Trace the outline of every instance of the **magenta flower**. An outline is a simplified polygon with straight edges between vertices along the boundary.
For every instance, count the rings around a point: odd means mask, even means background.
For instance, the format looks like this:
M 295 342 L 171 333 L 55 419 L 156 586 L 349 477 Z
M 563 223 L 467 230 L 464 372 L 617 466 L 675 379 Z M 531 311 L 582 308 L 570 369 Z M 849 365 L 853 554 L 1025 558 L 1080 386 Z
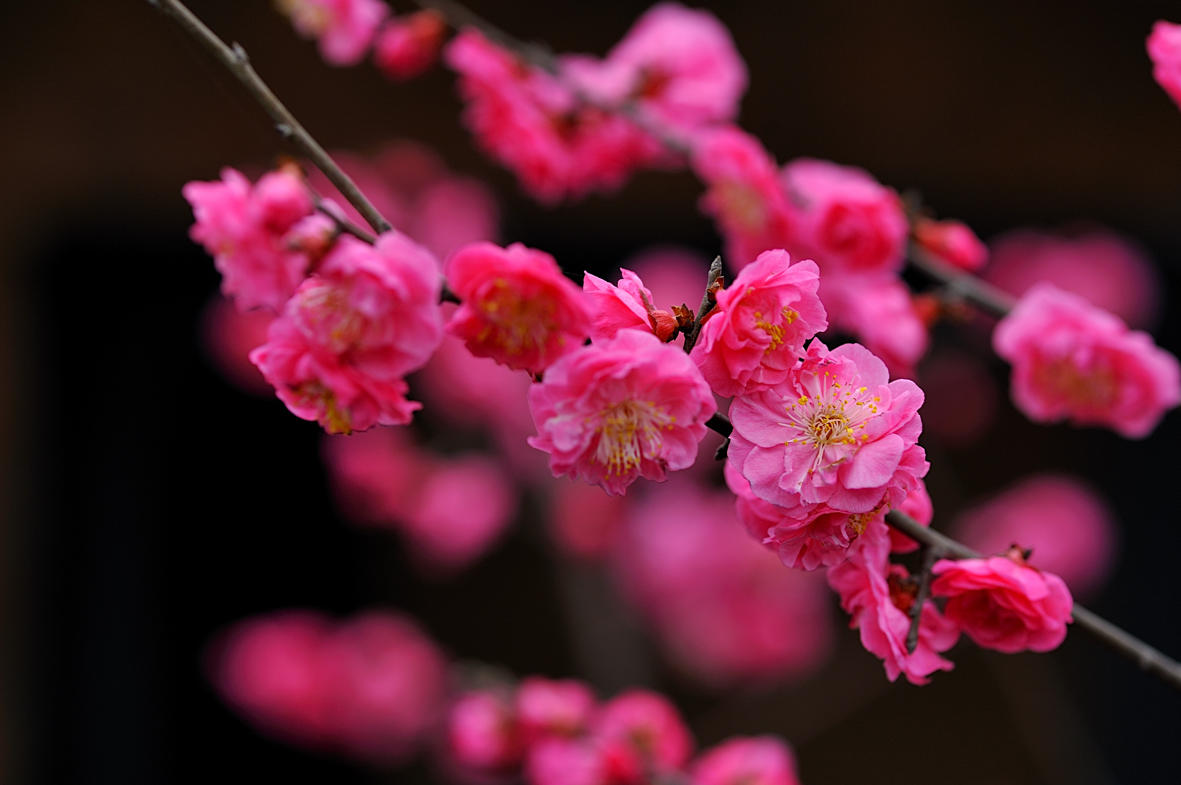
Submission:
M 578 482 L 557 481 L 552 485 L 548 522 L 549 532 L 555 543 L 566 556 L 589 561 L 597 560 L 607 555 L 618 539 L 625 509 L 625 498 L 616 496 L 610 496 L 601 488 Z
M 968 226 L 959 221 L 951 220 L 938 221 L 920 216 L 914 220 L 914 239 L 921 247 L 949 264 L 966 271 L 975 272 L 985 265 L 989 258 L 989 249 Z
M 223 276 L 222 293 L 233 298 L 241 310 L 265 307 L 278 312 L 305 277 L 309 264 L 308 256 L 296 248 L 290 247 L 285 236 L 303 218 L 312 213 L 313 205 L 307 189 L 297 171 L 284 169 L 266 174 L 254 186 L 238 170 L 222 169 L 222 180 L 211 182 L 190 182 L 183 187 L 183 194 L 192 206 L 196 221 L 190 231 L 190 237 L 203 245 L 214 258 L 215 266 Z
M 1162 20 L 1157 20 L 1146 43 L 1147 51 L 1154 65 L 1153 76 L 1158 83 L 1180 108 L 1181 106 L 1181 26 Z
M 525 751 L 511 696 L 502 690 L 484 689 L 466 693 L 457 699 L 448 713 L 446 724 L 447 751 L 451 760 L 466 774 L 502 774 L 510 771 L 521 763 Z
M 303 284 L 268 331 L 268 343 L 251 353 L 251 357 L 291 411 L 302 418 L 319 421 L 330 433 L 363 430 L 375 424 L 406 424 L 419 405 L 404 400 L 408 388 L 402 377 L 425 364 L 442 339 L 442 325 L 437 303 L 441 286 L 437 264 L 430 253 L 395 231 L 384 233 L 373 247 L 344 235 L 323 262 L 318 273 Z
M 799 207 L 799 243 L 803 255 L 816 260 L 824 275 L 831 273 L 864 275 L 899 271 L 903 263 L 909 228 L 899 197 L 892 189 L 882 186 L 868 173 L 858 168 L 843 166 L 827 161 L 803 158 L 787 163 L 782 172 L 783 182 L 794 203 Z
M 805 342 L 828 326 L 824 308 L 817 296 L 819 273 L 814 261 L 801 261 L 792 266 L 790 257 L 783 249 L 763 252 L 752 264 L 742 269 L 732 284 L 716 293 L 716 311 L 709 316 L 691 353 L 692 358 L 715 393 L 727 397 L 764 390 L 787 379 L 798 358 L 803 354 Z
M 828 572 L 829 585 L 840 595 L 842 607 L 851 614 L 850 626 L 859 630 L 863 646 L 882 660 L 890 682 L 904 674 L 911 683 L 920 685 L 928 682 L 931 674 L 938 670 L 951 670 L 954 664 L 939 655 L 953 646 L 959 638 L 959 629 L 928 600 L 921 612 L 918 645 L 913 653 L 908 653 L 906 642 L 911 622 L 908 615 L 913 605 L 917 584 L 911 581 L 905 568 L 888 562 L 890 542 L 885 523 L 874 519 L 850 551 L 847 560 L 830 568 Z
M 833 326 L 857 336 L 871 352 L 883 360 L 894 377 L 914 377 L 914 368 L 927 351 L 929 340 L 928 331 L 915 307 L 909 287 L 897 275 L 889 274 L 867 276 L 830 274 L 826 271 L 821 276 L 820 296 Z
M 524 781 L 533 785 L 611 785 L 608 763 L 603 746 L 596 739 L 586 737 L 575 739 L 552 737 L 541 740 L 529 749 L 526 760 Z
M 378 68 L 390 78 L 401 81 L 411 79 L 427 71 L 437 60 L 447 29 L 446 20 L 436 11 L 429 9 L 415 13 L 389 19 L 382 27 L 376 38 L 373 57 Z
M 598 343 L 613 338 L 619 330 L 632 328 L 651 331 L 664 342 L 676 331 L 677 323 L 668 311 L 656 309 L 653 303 L 653 296 L 637 274 L 621 267 L 621 278 L 616 286 L 590 273 L 584 273 L 583 289 L 592 315 L 591 338 Z
M 597 701 L 593 692 L 586 684 L 573 680 L 561 680 L 557 681 L 535 676 L 524 679 L 518 689 L 516 697 L 516 712 L 526 744 L 532 744 L 546 737 L 574 738 L 586 733 L 597 706 Z
M 792 247 L 796 229 L 793 209 L 783 188 L 775 161 L 756 138 L 735 127 L 726 126 L 704 135 L 693 151 L 691 163 L 694 172 L 709 188 L 700 200 L 700 209 L 715 219 L 726 242 L 726 255 L 731 267 L 738 269 L 751 262 L 763 251 L 779 248 Z
M 706 434 L 705 422 L 716 412 L 716 403 L 703 377 L 686 354 L 675 347 L 661 342 L 653 335 L 637 330 L 622 330 L 612 340 L 581 348 L 558 361 L 547 370 L 544 381 L 530 388 L 529 401 L 538 433 L 528 443 L 550 454 L 550 468 L 555 476 L 571 476 L 602 487 L 611 495 L 621 495 L 638 476 L 663 482 L 669 472 L 688 468 L 695 460 L 698 444 Z
M 766 735 L 757 737 L 733 737 L 702 753 L 692 766 L 691 785 L 799 785 L 794 756 L 789 746 L 777 736 Z
M 325 61 L 336 66 L 346 66 L 355 65 L 363 59 L 373 40 L 378 28 L 389 13 L 389 7 L 379 0 L 277 0 L 278 7 L 290 17 L 293 25 L 298 33 L 305 38 L 317 39 L 321 54 Z
M 448 280 L 462 302 L 447 325 L 448 332 L 464 340 L 470 352 L 478 357 L 488 357 L 513 369 L 523 369 L 534 374 L 543 371 L 560 358 L 578 349 L 588 335 L 590 316 L 581 290 L 564 275 L 552 256 L 518 243 L 503 248 L 482 241 L 458 249 L 447 261 Z
M 633 689 L 618 695 L 604 705 L 594 721 L 593 736 L 602 746 L 607 763 L 608 781 L 622 785 L 640 785 L 656 777 L 680 771 L 688 761 L 693 751 L 694 741 L 679 712 L 665 697 L 649 690 Z
M 1057 648 L 1066 637 L 1066 626 L 1071 620 L 1073 601 L 1065 583 L 1056 575 L 1027 566 L 1019 546 L 1013 546 L 1008 554 L 984 559 L 942 560 L 934 565 L 933 572 L 937 577 L 931 585 L 932 596 L 947 598 L 944 614 L 979 646 L 1007 653 L 1029 650 L 1043 652 Z
M 1078 297 L 1045 283 L 1033 286 L 1006 317 L 999 322 L 993 334 L 993 346 L 998 355 L 1013 364 L 1012 394 L 1015 405 L 1033 421 L 1048 423 L 1067 420 L 1076 425 L 1103 425 L 1129 438 L 1142 438 L 1153 430 L 1166 411 L 1181 403 L 1181 369 L 1173 355 L 1157 347 L 1146 333 L 1130 330 L 1117 318 Z
M 885 364 L 862 346 L 848 343 L 831 351 L 816 338 L 808 347 L 807 357 L 791 371 L 789 378 L 775 388 L 735 398 L 729 414 L 734 425 L 729 458 L 748 481 L 755 495 L 782 508 L 810 513 L 818 503 L 844 513 L 868 513 L 881 507 L 891 487 L 907 488 L 929 468 L 916 441 L 922 429 L 917 411 L 923 401 L 923 392 L 909 379 L 889 382 Z

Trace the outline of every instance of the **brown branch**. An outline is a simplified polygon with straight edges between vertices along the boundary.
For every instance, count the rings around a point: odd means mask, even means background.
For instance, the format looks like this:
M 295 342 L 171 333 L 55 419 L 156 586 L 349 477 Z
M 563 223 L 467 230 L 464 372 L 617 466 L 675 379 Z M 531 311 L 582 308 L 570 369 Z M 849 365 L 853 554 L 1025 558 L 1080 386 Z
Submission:
M 341 193 L 358 211 L 378 234 L 388 231 L 391 227 L 367 198 L 280 101 L 254 70 L 244 49 L 236 43 L 228 45 L 215 34 L 179 0 L 148 0 L 149 3 L 171 18 L 187 33 L 199 42 L 237 77 L 251 95 L 263 108 L 274 123 L 277 131 L 317 166 Z
M 323 199 L 317 195 L 313 194 L 313 199 L 316 210 L 334 221 L 338 232 L 349 234 L 366 243 L 372 245 L 376 242 L 376 238 L 365 230 L 357 226 L 324 203 Z
M 1075 602 L 1072 612 L 1075 625 L 1134 662 L 1143 670 L 1160 678 L 1175 688 L 1181 689 L 1181 664 Z M 928 547 L 943 549 L 948 554 L 957 558 L 980 558 L 980 554 L 966 546 L 920 524 L 912 518 L 898 510 L 891 510 L 886 517 L 886 522 L 895 529 Z
M 942 556 L 942 551 L 936 546 L 926 546 L 923 550 L 920 572 L 918 578 L 918 587 L 910 611 L 910 626 L 906 642 L 908 654 L 913 654 L 918 645 L 923 607 L 929 595 L 931 582 L 931 570 L 935 562 Z
M 1011 295 L 975 276 L 960 270 L 934 256 L 915 244 L 911 244 L 908 256 L 908 263 L 935 279 L 945 284 L 949 290 L 981 309 L 993 315 L 1003 317 L 1009 313 L 1016 301 Z
M 717 289 L 716 285 L 722 277 L 722 259 L 719 254 L 712 262 L 707 275 L 707 285 L 696 318 L 685 336 L 683 347 L 686 353 L 691 352 L 698 339 L 703 323 L 716 304 L 715 296 Z

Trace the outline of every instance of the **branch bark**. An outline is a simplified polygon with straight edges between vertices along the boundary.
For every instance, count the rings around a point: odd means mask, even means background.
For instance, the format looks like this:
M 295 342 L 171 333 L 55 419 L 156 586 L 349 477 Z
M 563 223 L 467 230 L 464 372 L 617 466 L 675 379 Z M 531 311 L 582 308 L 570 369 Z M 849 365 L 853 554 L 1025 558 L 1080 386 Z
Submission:
M 1011 295 L 975 276 L 960 270 L 935 257 L 912 243 L 908 255 L 908 263 L 933 278 L 942 282 L 954 293 L 982 310 L 995 316 L 1002 317 L 1010 312 L 1016 301 Z
M 236 76 L 250 94 L 266 111 L 281 136 L 289 141 L 320 170 L 358 211 L 378 234 L 389 230 L 391 226 L 359 189 L 349 176 L 337 165 L 323 148 L 301 125 L 254 70 L 244 49 L 236 43 L 229 46 L 214 33 L 179 0 L 148 0 L 149 3 L 171 18 L 182 29 L 201 44 Z

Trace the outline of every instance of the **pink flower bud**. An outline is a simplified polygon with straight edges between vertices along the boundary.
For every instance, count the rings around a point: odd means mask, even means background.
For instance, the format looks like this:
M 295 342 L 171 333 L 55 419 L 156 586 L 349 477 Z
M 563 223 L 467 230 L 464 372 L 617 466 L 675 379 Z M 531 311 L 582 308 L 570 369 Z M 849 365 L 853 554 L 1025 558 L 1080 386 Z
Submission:
M 572 738 L 583 734 L 587 730 L 597 702 L 593 693 L 587 685 L 573 680 L 554 681 L 537 676 L 526 678 L 521 684 L 516 695 L 516 711 L 527 744 L 532 744 L 543 738 L 556 736 Z
M 523 751 L 520 729 L 511 700 L 499 692 L 491 690 L 482 690 L 468 693 L 459 698 L 451 708 L 447 723 L 448 750 L 453 759 L 462 767 L 480 773 L 504 773 L 520 763 Z
M 929 252 L 946 262 L 963 270 L 973 272 L 979 270 L 988 261 L 989 255 L 988 249 L 969 227 L 959 221 L 949 220 L 940 221 L 919 217 L 914 223 L 914 234 L 916 242 Z
M 379 26 L 389 12 L 389 7 L 380 0 L 277 0 L 278 7 L 290 17 L 293 25 L 299 34 L 306 38 L 318 39 L 320 52 L 326 62 L 337 66 L 355 65 L 363 59 Z
M 624 785 L 639 785 L 661 775 L 678 771 L 684 767 L 693 751 L 694 742 L 677 709 L 663 696 L 647 690 L 637 689 L 622 693 L 605 704 L 594 725 L 593 735 L 603 747 L 610 781 Z
M 447 30 L 446 20 L 436 11 L 428 9 L 410 15 L 392 18 L 385 23 L 377 37 L 374 49 L 374 60 L 378 68 L 390 78 L 401 81 L 411 79 L 427 71 L 436 61 Z

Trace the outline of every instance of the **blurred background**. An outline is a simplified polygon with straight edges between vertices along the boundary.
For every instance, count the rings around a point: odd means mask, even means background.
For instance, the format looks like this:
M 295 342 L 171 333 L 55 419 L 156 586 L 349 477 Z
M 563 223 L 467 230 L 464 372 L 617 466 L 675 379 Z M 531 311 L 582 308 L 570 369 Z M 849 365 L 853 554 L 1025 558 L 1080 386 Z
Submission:
M 675 697 L 703 746 L 735 733 L 780 732 L 795 746 L 808 785 L 875 780 L 917 783 L 1173 783 L 1181 770 L 1181 697 L 1077 633 L 1051 655 L 998 656 L 962 642 L 951 654 L 957 669 L 923 688 L 889 682 L 831 602 L 835 639 L 823 665 L 785 685 L 718 690 L 686 676 L 635 625 L 595 567 L 560 560 L 527 502 L 511 529 L 482 561 L 447 579 L 425 577 L 397 536 L 348 524 L 333 503 L 317 426 L 294 419 L 277 400 L 245 395 L 224 381 L 201 344 L 201 315 L 219 280 L 206 254 L 186 238 L 192 215 L 179 190 L 190 179 L 212 180 L 225 164 L 259 172 L 285 151 L 263 116 L 227 74 L 142 1 L 54 0 L 0 5 L 0 168 L 8 184 L 0 193 L 0 772 L 6 783 L 197 782 L 260 777 L 285 782 L 423 782 L 432 776 L 425 764 L 378 773 L 262 738 L 224 707 L 202 677 L 201 651 L 216 632 L 249 614 L 302 606 L 343 616 L 374 605 L 409 611 L 456 659 L 481 660 L 516 672 L 587 678 L 605 693 L 640 680 Z M 806 154 L 864 167 L 898 190 L 915 189 L 943 216 L 963 219 L 987 240 L 1015 228 L 1101 225 L 1136 239 L 1156 263 L 1162 308 L 1151 324 L 1160 346 L 1181 354 L 1181 114 L 1154 82 L 1143 44 L 1154 20 L 1178 16 L 1177 5 L 1161 2 L 773 3 L 705 2 L 730 28 L 752 76 L 740 121 L 782 161 Z M 439 68 L 406 85 L 386 81 L 371 67 L 332 69 L 264 0 L 192 0 L 191 6 L 220 36 L 243 43 L 262 76 L 324 146 L 373 153 L 393 137 L 427 142 L 456 170 L 490 184 L 502 211 L 501 237 L 551 251 L 566 268 L 608 275 L 629 256 L 653 244 L 676 243 L 712 257 L 721 243 L 695 204 L 701 188 L 690 174 L 641 173 L 619 193 L 547 210 L 524 198 L 511 175 L 483 159 L 460 124 L 452 76 Z M 936 526 L 946 529 L 959 511 L 1034 472 L 1069 471 L 1101 492 L 1119 520 L 1119 560 L 1092 607 L 1166 652 L 1181 657 L 1180 415 L 1174 413 L 1143 443 L 1101 431 L 1032 426 L 1007 403 L 1004 367 L 985 362 L 982 374 L 997 391 L 986 434 L 925 434 Z M 647 6 L 647 2 L 472 2 L 471 7 L 524 40 L 544 40 L 558 51 L 605 53 Z M 939 335 L 931 361 L 984 350 L 980 336 L 960 329 Z M 950 382 L 930 398 L 952 422 L 969 409 Z M 572 632 L 572 612 L 601 644 Z

